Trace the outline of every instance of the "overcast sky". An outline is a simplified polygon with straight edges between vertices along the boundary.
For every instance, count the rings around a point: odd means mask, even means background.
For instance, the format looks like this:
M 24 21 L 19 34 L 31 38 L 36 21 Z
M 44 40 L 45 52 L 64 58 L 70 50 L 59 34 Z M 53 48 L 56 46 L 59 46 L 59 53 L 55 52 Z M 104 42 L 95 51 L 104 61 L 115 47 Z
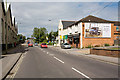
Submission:
M 111 20 L 115 21 L 118 20 L 118 2 L 11 2 L 12 8 L 12 14 L 15 16 L 17 21 L 19 25 L 19 33 L 21 33 L 26 36 L 29 37 L 31 36 L 33 32 L 33 28 L 36 27 L 46 27 L 49 33 L 51 30 L 56 31 L 57 31 L 58 26 L 59 22 L 59 20 L 76 20 L 76 21 L 89 15 L 93 15 L 107 20 Z M 104 8 L 105 7 L 107 8 Z M 49 21 L 50 20 L 52 21 Z

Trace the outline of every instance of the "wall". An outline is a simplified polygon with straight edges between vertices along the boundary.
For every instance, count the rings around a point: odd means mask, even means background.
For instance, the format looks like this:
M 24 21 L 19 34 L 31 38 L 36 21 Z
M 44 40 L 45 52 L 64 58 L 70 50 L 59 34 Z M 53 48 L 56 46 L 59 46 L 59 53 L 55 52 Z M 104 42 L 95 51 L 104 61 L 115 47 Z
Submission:
M 120 59 L 120 53 L 119 55 L 120 50 L 114 50 L 102 49 L 91 49 L 90 52 L 90 54 L 100 55 L 105 56 L 115 57 L 119 57 Z
M 2 44 L 2 20 L 1 22 L 2 16 L 2 2 L 0 2 L 0 44 Z
M 1 56 L 2 48 L 2 20 L 1 22 L 2 16 L 2 5 L 0 1 L 0 54 Z
M 4 5 L 2 1 L 0 4 L 0 18 L 1 22 L 0 20 L 1 27 L 0 25 L 1 29 L 0 30 L 3 30 L 0 32 L 2 32 L 1 36 L 2 40 L 2 50 L 6 49 L 5 48 L 6 41 L 5 37 L 6 33 L 5 22 L 6 22 L 5 20 L 5 16 L 4 12 L 5 14 L 3 6 Z
M 85 35 L 84 32 L 85 25 L 84 27 L 85 24 L 83 22 L 82 27 L 82 31 L 83 29 L 82 34 L 83 34 L 82 37 L 83 37 L 82 40 L 82 44 L 83 46 L 81 47 L 87 47 L 89 45 L 95 46 L 96 45 L 100 45 L 101 46 L 107 43 L 108 44 L 113 45 L 114 43 L 114 30 L 115 32 L 114 24 L 111 24 L 111 38 L 86 38 L 83 36 Z
M 61 20 L 60 21 L 58 27 L 58 44 L 56 45 L 60 46 L 61 42 L 60 36 L 62 36 L 63 30 L 63 26 Z

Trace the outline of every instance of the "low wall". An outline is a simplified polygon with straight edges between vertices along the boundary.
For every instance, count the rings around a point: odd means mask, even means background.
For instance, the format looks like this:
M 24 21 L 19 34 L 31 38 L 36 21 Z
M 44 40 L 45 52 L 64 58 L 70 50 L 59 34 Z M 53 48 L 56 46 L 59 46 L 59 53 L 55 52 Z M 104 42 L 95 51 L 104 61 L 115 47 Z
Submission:
M 120 57 L 120 50 L 113 50 L 105 49 L 93 48 L 94 49 L 90 49 L 90 54 L 100 55 L 105 56 L 116 57 Z

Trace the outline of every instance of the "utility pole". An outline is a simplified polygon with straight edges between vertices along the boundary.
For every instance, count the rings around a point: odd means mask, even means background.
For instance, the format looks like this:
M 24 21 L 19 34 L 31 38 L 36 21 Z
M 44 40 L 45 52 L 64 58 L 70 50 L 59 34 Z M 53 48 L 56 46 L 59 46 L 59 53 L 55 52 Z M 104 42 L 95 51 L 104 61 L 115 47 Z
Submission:
M 52 39 L 52 45 L 54 45 L 54 44 L 53 41 L 54 43 L 53 36 L 53 27 L 51 27 L 51 31 Z M 51 22 L 53 20 L 47 20 Z

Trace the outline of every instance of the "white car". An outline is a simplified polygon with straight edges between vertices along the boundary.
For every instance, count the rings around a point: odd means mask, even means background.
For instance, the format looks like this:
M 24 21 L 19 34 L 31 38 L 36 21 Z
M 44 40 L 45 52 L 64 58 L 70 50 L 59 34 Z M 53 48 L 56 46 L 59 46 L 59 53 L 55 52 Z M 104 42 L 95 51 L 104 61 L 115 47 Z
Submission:
M 66 49 L 71 49 L 71 45 L 67 43 L 63 43 L 62 45 L 61 43 L 61 48 Z

